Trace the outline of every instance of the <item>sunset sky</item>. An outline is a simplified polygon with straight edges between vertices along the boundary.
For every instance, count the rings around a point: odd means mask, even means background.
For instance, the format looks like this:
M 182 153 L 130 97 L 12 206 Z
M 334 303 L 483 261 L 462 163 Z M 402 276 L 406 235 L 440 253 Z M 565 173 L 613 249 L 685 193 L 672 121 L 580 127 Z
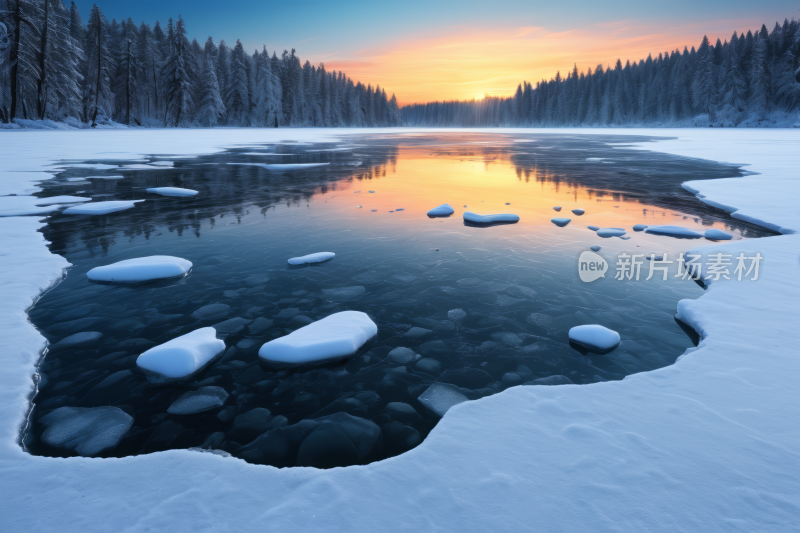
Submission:
M 485 94 L 509 96 L 521 80 L 537 81 L 571 69 L 575 63 L 580 70 L 614 62 L 617 58 L 635 60 L 679 47 L 697 45 L 704 34 L 715 40 L 729 38 L 732 32 L 758 28 L 764 22 L 770 31 L 776 22 L 800 16 L 800 4 L 795 0 L 767 0 L 759 2 L 740 0 L 679 0 L 667 3 L 624 1 L 594 2 L 583 0 L 542 1 L 520 0 L 473 1 L 469 0 L 383 2 L 377 1 L 323 1 L 267 2 L 263 0 L 237 0 L 226 2 L 199 0 L 139 0 L 135 3 L 104 0 L 95 0 L 109 19 L 131 17 L 136 23 L 162 21 L 182 14 L 191 36 L 202 43 L 209 35 L 233 45 L 239 38 L 250 52 L 265 45 L 269 51 L 295 48 L 302 61 L 324 62 L 327 69 L 343 70 L 353 79 L 384 87 L 388 93 L 395 93 L 401 104 L 439 100 L 480 98 Z M 93 0 L 77 0 L 83 18 L 86 22 Z

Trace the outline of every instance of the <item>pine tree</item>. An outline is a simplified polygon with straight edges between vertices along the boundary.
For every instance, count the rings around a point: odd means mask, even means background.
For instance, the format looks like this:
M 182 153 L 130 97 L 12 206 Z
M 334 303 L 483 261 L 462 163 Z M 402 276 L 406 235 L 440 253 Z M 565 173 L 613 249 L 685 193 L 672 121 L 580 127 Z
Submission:
M 186 66 L 188 42 L 185 26 L 180 15 L 173 27 L 173 20 L 169 19 L 167 37 L 171 37 L 170 54 L 163 69 L 165 84 L 165 103 L 166 107 L 164 123 L 166 127 L 170 123 L 176 127 L 180 125 L 182 119 L 187 121 L 192 104 L 192 91 Z
M 230 118 L 235 124 L 244 126 L 248 124 L 250 105 L 248 74 L 248 62 L 241 43 L 238 39 L 231 56 L 230 71 L 228 79 L 228 84 L 225 91 L 225 104 Z
M 99 7 L 95 6 L 91 9 L 87 30 L 86 42 L 87 50 L 87 73 L 84 94 L 84 109 L 91 113 L 91 123 L 94 128 L 97 124 L 97 115 L 102 112 L 105 116 L 110 108 L 110 103 L 114 100 L 110 88 L 110 77 L 111 57 L 109 51 L 108 23 Z
M 218 125 L 224 118 L 226 109 L 221 97 L 220 89 L 216 71 L 216 67 L 213 56 L 206 47 L 204 62 L 204 68 L 201 80 L 201 87 L 196 116 L 196 120 L 202 125 L 212 127 Z

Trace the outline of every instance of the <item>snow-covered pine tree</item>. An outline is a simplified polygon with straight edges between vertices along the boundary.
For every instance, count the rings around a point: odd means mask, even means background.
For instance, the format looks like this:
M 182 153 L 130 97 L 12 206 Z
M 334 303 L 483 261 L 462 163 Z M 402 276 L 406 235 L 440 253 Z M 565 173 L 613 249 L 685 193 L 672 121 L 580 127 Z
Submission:
M 177 128 L 183 121 L 188 121 L 192 106 L 192 90 L 187 69 L 187 51 L 189 44 L 186 35 L 186 28 L 180 15 L 174 25 L 171 18 L 169 22 L 167 36 L 172 35 L 172 41 L 169 47 L 171 52 L 163 69 L 165 90 L 165 126 L 171 124 Z
M 221 123 L 224 118 L 226 110 L 221 97 L 221 93 L 217 77 L 215 61 L 207 46 L 204 55 L 204 68 L 202 76 L 200 80 L 200 94 L 195 117 L 199 124 L 210 127 L 214 127 Z
M 248 74 L 248 62 L 241 42 L 238 39 L 231 55 L 230 68 L 230 73 L 228 79 L 228 85 L 226 86 L 224 99 L 229 118 L 234 124 L 244 126 L 248 124 L 250 105 Z
M 736 126 L 743 120 L 746 109 L 746 85 L 744 79 L 739 69 L 734 47 L 729 47 L 725 54 L 725 57 L 722 64 L 722 73 L 719 97 L 720 106 L 717 117 L 721 125 L 726 126 Z
M 265 46 L 262 53 L 258 55 L 257 62 L 256 79 L 253 97 L 255 102 L 255 106 L 253 120 L 253 125 L 268 127 L 273 127 L 280 123 L 281 103 L 280 82 L 277 76 L 273 74 L 269 55 Z

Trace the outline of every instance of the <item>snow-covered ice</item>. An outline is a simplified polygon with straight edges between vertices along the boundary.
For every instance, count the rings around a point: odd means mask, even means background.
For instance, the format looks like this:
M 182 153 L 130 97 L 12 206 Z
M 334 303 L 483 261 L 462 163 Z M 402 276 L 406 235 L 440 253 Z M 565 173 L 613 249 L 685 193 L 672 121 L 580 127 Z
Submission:
M 0 196 L 0 217 L 20 216 L 29 215 L 37 215 L 50 213 L 58 210 L 63 206 L 60 204 L 72 204 L 90 201 L 92 199 L 74 196 L 57 196 L 46 198 L 39 198 L 32 196 L 18 196 Z
M 430 210 L 426 213 L 430 217 L 440 217 L 449 216 L 454 213 L 454 209 L 448 204 L 443 204 Z
M 593 231 L 596 231 L 600 229 L 598 226 L 597 226 L 589 225 L 591 226 L 587 226 L 587 228 Z
M 335 257 L 336 254 L 332 252 L 318 252 L 303 256 L 291 258 L 287 261 L 291 265 L 298 265 L 322 262 L 327 261 Z
M 463 214 L 463 220 L 477 224 L 508 223 L 514 223 L 519 221 L 519 216 L 515 214 L 499 214 L 481 215 L 468 211 Z
M 418 397 L 418 401 L 427 408 L 442 418 L 449 409 L 458 404 L 468 401 L 466 396 L 460 392 L 452 385 L 441 383 L 433 383 Z
M 366 342 L 377 334 L 377 326 L 365 313 L 354 311 L 344 311 L 334 314 L 296 330 L 290 334 L 265 343 L 259 350 L 259 357 L 268 362 L 294 365 L 319 362 L 333 359 L 349 357 L 356 353 Z
M 63 211 L 64 214 L 81 215 L 100 215 L 107 214 L 127 209 L 134 207 L 136 203 L 142 202 L 145 200 L 133 200 L 129 201 L 111 201 L 93 202 L 79 206 L 74 207 L 70 207 Z
M 570 341 L 582 346 L 590 351 L 603 353 L 611 350 L 617 346 L 620 342 L 620 337 L 617 332 L 600 325 L 592 324 L 594 325 L 582 325 L 571 328 L 568 335 Z
M 681 226 L 667 225 L 654 225 L 652 226 L 648 226 L 645 232 L 653 234 L 684 238 L 701 238 L 703 235 L 693 230 Z
M 189 260 L 171 256 L 148 256 L 120 261 L 112 264 L 93 268 L 87 272 L 87 276 L 90 280 L 97 281 L 125 283 L 135 283 L 176 277 L 185 275 L 194 266 Z
M 185 379 L 190 377 L 205 366 L 225 349 L 225 342 L 216 338 L 216 330 L 211 327 L 204 327 L 178 337 L 150 349 L 141 354 L 136 361 L 137 366 L 148 374 L 148 378 L 154 381 L 165 381 Z
M 551 219 L 551 222 L 556 225 L 560 227 L 564 227 L 565 226 L 571 222 L 571 218 L 556 217 Z
M 595 252 L 599 251 L 601 248 L 602 247 L 598 245 L 594 245 L 590 247 L 590 251 L 591 250 Z
M 562 208 L 561 206 L 556 206 L 552 208 L 556 211 L 559 212 L 560 212 Z
M 174 187 L 158 187 L 156 188 L 150 188 L 146 189 L 146 191 L 164 196 L 179 197 L 187 197 L 197 195 L 198 191 L 189 189 Z
M 644 224 L 635 224 L 632 229 L 638 232 L 646 230 L 648 226 Z
M 709 229 L 704 232 L 704 238 L 711 240 L 731 240 L 733 236 L 730 234 L 717 229 Z
M 573 213 L 578 216 L 580 216 L 584 214 L 586 210 L 578 208 L 580 209 L 573 209 L 572 212 Z
M 206 386 L 194 391 L 190 391 L 183 394 L 171 404 L 167 410 L 169 414 L 185 415 L 203 412 L 220 407 L 224 404 L 229 395 L 222 387 L 214 386 Z
M 601 228 L 596 231 L 597 235 L 603 238 L 620 237 L 626 234 L 626 230 L 622 228 Z
M 51 446 L 74 451 L 80 455 L 89 457 L 94 456 L 107 449 L 115 447 L 132 426 L 133 418 L 118 407 L 107 406 L 90 408 L 70 407 L 61 407 L 43 416 L 40 420 L 46 427 L 41 437 L 44 442 Z
M 319 167 L 324 166 L 329 166 L 331 163 L 274 163 L 270 164 L 260 163 L 227 163 L 233 165 L 258 166 L 267 170 L 295 170 Z
M 788 234 L 774 238 L 717 243 L 704 247 L 729 253 L 760 251 L 769 261 L 758 282 L 715 281 L 699 299 L 679 302 L 677 315 L 701 334 L 700 346 L 689 350 L 673 365 L 610 382 L 576 386 L 520 387 L 453 407 L 420 446 L 398 457 L 364 466 L 328 470 L 262 467 L 212 454 L 178 450 L 110 460 L 41 457 L 25 453 L 18 443 L 34 383 L 31 378 L 45 341 L 24 315 L 36 298 L 62 276 L 67 261 L 48 251 L 37 217 L 0 218 L 0 239 L 13 254 L 0 255 L 0 270 L 11 280 L 0 303 L 0 321 L 7 332 L 0 356 L 0 480 L 4 528 L 13 531 L 36 530 L 85 531 L 98 528 L 132 531 L 168 529 L 306 530 L 327 531 L 335 523 L 355 532 L 399 529 L 481 531 L 497 529 L 500 515 L 504 529 L 531 529 L 582 531 L 794 531 L 800 510 L 800 433 L 788 421 L 800 419 L 795 387 L 800 377 L 796 304 L 800 297 L 796 274 L 800 235 L 799 209 L 800 130 L 700 129 L 626 129 L 624 133 L 658 138 L 636 145 L 643 150 L 745 164 L 755 175 L 729 179 L 688 182 L 705 203 L 723 205 L 735 216 Z M 25 170 L 0 168 L 0 194 L 36 192 L 35 182 L 50 177 L 45 166 L 66 159 L 92 160 L 124 146 L 132 159 L 156 153 L 182 154 L 213 153 L 236 143 L 275 143 L 291 137 L 324 142 L 336 135 L 393 133 L 415 130 L 258 129 L 225 128 L 204 130 L 87 130 L 78 132 L 0 131 L 0 160 L 25 162 Z M 496 129 L 467 131 L 522 135 L 619 133 L 612 130 Z

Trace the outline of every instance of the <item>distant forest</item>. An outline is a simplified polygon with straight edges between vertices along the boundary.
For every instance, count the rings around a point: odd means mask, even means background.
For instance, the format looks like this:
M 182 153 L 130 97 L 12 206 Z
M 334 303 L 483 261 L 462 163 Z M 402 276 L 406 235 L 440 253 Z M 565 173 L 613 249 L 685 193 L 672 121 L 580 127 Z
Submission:
M 383 89 L 355 82 L 341 72 L 327 72 L 323 65 L 302 64 L 293 50 L 270 56 L 265 47 L 248 54 L 238 40 L 233 47 L 209 37 L 204 45 L 188 40 L 185 21 L 169 19 L 164 29 L 160 23 L 136 25 L 131 19 L 109 22 L 95 4 L 85 25 L 74 1 L 68 9 L 60 0 L 0 0 L 0 121 L 8 123 L 18 119 L 48 119 L 78 126 L 117 123 L 155 127 L 174 126 L 399 126 L 399 109 L 394 95 L 389 99 Z
M 771 33 L 764 25 L 754 33 L 750 31 L 741 36 L 734 32 L 730 41 L 711 43 L 705 36 L 698 49 L 675 51 L 624 64 L 619 59 L 613 67 L 598 66 L 581 73 L 576 67 L 564 77 L 558 72 L 554 79 L 519 85 L 513 98 L 487 97 L 482 100 L 437 102 L 404 106 L 401 110 L 402 123 L 407 126 L 526 126 L 537 127 L 560 126 L 624 126 L 647 125 L 706 126 L 800 126 L 800 22 L 786 20 L 782 26 L 777 23 Z

